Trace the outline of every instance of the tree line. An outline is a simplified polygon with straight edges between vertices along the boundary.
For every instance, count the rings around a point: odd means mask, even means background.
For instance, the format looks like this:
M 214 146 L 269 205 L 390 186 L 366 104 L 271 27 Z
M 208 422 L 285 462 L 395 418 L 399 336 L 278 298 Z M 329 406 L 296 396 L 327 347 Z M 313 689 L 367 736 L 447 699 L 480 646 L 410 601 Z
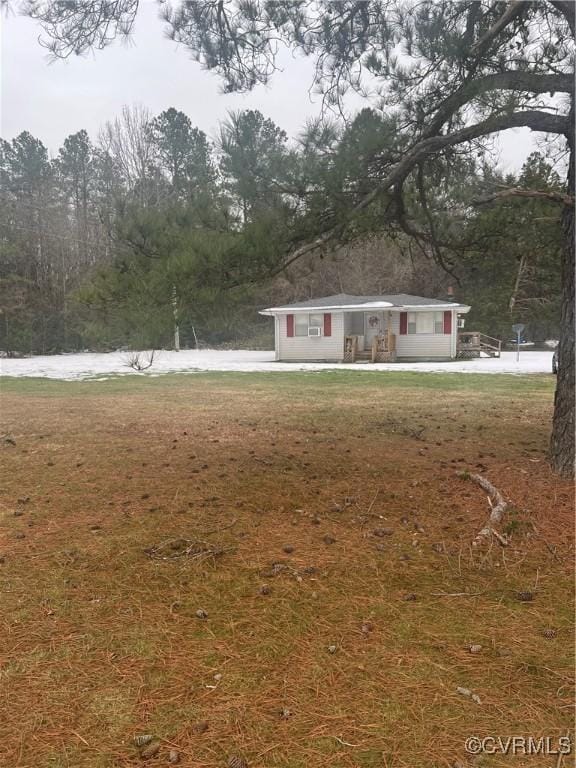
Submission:
M 39 139 L 26 132 L 0 144 L 0 349 L 10 353 L 47 353 L 84 349 L 173 345 L 175 327 L 183 346 L 207 343 L 270 345 L 270 329 L 256 314 L 257 305 L 332 292 L 368 294 L 404 292 L 444 295 L 449 284 L 474 308 L 470 319 L 479 330 L 505 338 L 513 321 L 526 321 L 535 340 L 558 336 L 559 311 L 558 208 L 549 198 L 497 198 L 500 189 L 561 191 L 561 179 L 541 153 L 532 154 L 518 175 L 503 174 L 483 160 L 461 163 L 449 181 L 431 176 L 424 183 L 439 190 L 433 205 L 438 228 L 458 234 L 460 247 L 453 249 L 447 263 L 439 264 L 429 242 L 408 235 L 387 215 L 365 217 L 345 241 L 283 269 L 283 253 L 302 242 L 328 217 L 343 214 L 380 164 L 382 132 L 394 130 L 375 110 L 363 109 L 347 127 L 326 121 L 309 124 L 294 142 L 272 121 L 253 109 L 232 113 L 220 124 L 213 142 L 182 112 L 171 107 L 154 118 L 142 107 L 125 108 L 117 119 L 105 124 L 94 141 L 84 129 L 67 137 L 53 159 Z M 466 202 L 472 193 L 479 199 L 475 207 Z
M 147 230 L 154 230 L 158 240 L 161 229 L 169 240 L 170 232 L 203 227 L 202 216 L 209 211 L 214 231 L 234 230 L 234 205 L 243 207 L 246 217 L 257 201 L 251 190 L 235 189 L 234 164 L 239 162 L 232 139 L 227 141 L 225 153 L 218 154 L 203 132 L 193 126 L 185 114 L 170 108 L 153 119 L 144 108 L 124 108 L 120 117 L 104 126 L 95 142 L 84 129 L 67 137 L 55 157 L 51 159 L 41 140 L 26 132 L 0 144 L 0 301 L 1 317 L 0 348 L 25 352 L 55 352 L 103 342 L 86 308 L 89 304 L 77 300 L 93 280 L 99 287 L 116 270 L 120 275 L 132 258 L 146 252 Z M 257 121 L 261 116 L 252 113 L 234 117 L 221 127 L 222 138 L 235 131 L 235 122 Z M 270 125 L 264 120 L 254 130 L 266 133 Z M 286 137 L 272 131 L 271 140 L 281 143 Z

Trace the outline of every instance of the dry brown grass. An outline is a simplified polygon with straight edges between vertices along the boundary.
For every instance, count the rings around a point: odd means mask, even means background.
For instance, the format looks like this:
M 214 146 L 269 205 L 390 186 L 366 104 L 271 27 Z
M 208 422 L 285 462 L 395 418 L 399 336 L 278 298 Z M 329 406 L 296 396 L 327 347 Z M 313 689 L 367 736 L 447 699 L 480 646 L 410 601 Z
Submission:
M 13 383 L 2 397 L 3 430 L 17 442 L 0 445 L 5 474 L 0 497 L 0 767 L 125 768 L 142 763 L 132 737 L 152 733 L 163 742 L 152 764 L 166 765 L 170 744 L 180 751 L 182 766 L 224 766 L 230 754 L 243 754 L 250 765 L 289 768 L 416 768 L 468 764 L 463 742 L 469 735 L 561 735 L 572 724 L 573 496 L 571 485 L 555 479 L 544 461 L 552 396 L 547 378 L 486 377 L 476 381 L 462 376 L 285 375 L 208 375 L 81 384 Z M 483 473 L 502 490 L 513 506 L 505 521 L 512 545 L 472 550 L 469 545 L 489 514 L 485 494 L 457 474 L 460 469 Z M 202 539 L 226 550 L 215 559 L 153 559 L 144 550 L 172 538 Z M 546 766 L 544 759 L 493 756 L 482 765 Z M 475 691 L 483 703 L 477 704 L 456 692 L 459 685 Z M 522 589 L 535 592 L 531 603 L 516 599 Z M 393 528 L 392 536 L 376 537 L 373 530 Z M 272 575 L 274 561 L 290 566 Z M 483 645 L 480 654 L 469 653 L 469 644 Z

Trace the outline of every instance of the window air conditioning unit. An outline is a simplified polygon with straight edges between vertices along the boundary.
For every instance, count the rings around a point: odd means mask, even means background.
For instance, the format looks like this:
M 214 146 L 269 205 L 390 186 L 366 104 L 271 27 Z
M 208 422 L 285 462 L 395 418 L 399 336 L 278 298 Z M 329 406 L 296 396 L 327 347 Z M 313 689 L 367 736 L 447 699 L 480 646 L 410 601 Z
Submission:
M 319 327 L 308 327 L 308 336 L 313 337 L 320 337 L 321 335 L 321 328 Z
M 460 330 L 461 329 L 465 327 L 465 318 L 461 317 L 458 317 L 457 322 L 457 326 Z

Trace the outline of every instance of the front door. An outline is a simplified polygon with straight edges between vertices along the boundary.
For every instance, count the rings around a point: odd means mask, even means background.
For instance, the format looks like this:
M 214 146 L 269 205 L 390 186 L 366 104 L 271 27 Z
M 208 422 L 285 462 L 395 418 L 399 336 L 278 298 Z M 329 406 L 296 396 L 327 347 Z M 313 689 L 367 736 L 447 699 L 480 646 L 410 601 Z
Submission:
M 373 339 L 384 332 L 384 320 L 382 312 L 374 312 L 370 313 L 365 313 L 365 331 L 364 335 L 365 341 L 365 349 L 368 350 L 372 348 Z

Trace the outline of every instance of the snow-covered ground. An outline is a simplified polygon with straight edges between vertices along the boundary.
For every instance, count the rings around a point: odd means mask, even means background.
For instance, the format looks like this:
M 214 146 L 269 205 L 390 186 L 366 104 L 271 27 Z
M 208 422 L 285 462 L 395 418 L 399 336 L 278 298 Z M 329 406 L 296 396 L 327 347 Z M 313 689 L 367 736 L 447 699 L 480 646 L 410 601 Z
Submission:
M 551 373 L 552 351 L 520 351 L 520 361 L 516 362 L 516 352 L 503 352 L 500 358 L 484 358 L 466 361 L 377 364 L 364 363 L 352 364 L 304 363 L 275 363 L 273 352 L 250 351 L 186 350 L 178 353 L 169 351 L 157 351 L 152 367 L 141 375 L 157 375 L 162 373 L 196 371 L 237 371 L 241 372 L 312 371 L 336 369 L 349 369 L 359 371 L 412 371 L 462 373 L 507 373 L 512 374 Z M 0 360 L 0 375 L 19 377 L 42 377 L 67 380 L 102 379 L 117 375 L 135 374 L 127 364 L 128 354 L 124 352 L 104 353 L 84 353 Z

